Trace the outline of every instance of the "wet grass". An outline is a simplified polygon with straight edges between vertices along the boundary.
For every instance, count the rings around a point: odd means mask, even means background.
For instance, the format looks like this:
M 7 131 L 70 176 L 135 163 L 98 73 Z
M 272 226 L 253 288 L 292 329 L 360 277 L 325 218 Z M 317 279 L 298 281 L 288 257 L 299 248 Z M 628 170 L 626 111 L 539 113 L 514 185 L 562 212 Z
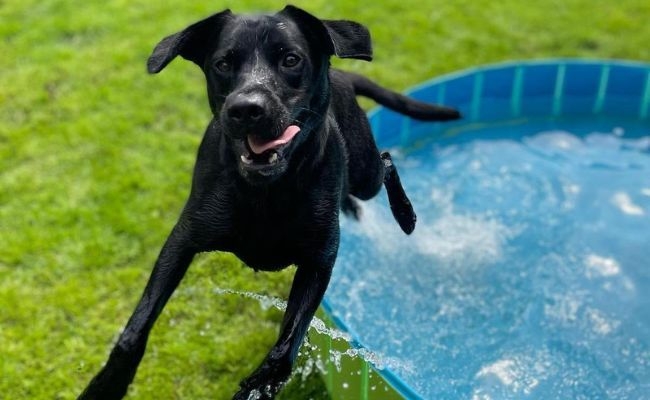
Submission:
M 194 65 L 178 60 L 157 76 L 146 76 L 144 62 L 157 40 L 227 5 L 237 12 L 280 9 L 280 3 L 269 1 L 209 2 L 69 1 L 0 1 L 0 245 L 0 394 L 7 399 L 73 399 L 103 362 L 110 347 L 138 299 L 152 264 L 187 195 L 196 148 L 209 117 L 202 74 Z M 335 61 L 336 65 L 362 73 L 398 90 L 443 73 L 483 63 L 542 57 L 588 57 L 650 60 L 649 4 L 646 0 L 596 1 L 446 1 L 384 0 L 363 4 L 341 0 L 295 1 L 322 18 L 357 19 L 371 28 L 375 46 L 375 62 Z M 286 298 L 293 270 L 272 274 L 252 272 L 229 254 L 200 255 L 154 329 L 146 355 L 130 391 L 130 398 L 228 399 L 239 383 L 259 362 L 275 339 L 281 313 L 260 308 L 256 302 L 213 293 L 215 286 L 257 292 Z M 325 398 L 322 386 L 316 376 L 304 383 L 298 382 L 284 395 L 285 399 Z

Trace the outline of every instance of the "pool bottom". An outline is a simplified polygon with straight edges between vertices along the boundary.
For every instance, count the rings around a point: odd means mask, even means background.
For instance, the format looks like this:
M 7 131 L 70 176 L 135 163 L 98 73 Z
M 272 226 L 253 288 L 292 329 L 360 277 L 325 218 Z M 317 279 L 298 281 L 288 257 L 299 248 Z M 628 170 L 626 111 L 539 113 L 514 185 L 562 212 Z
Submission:
M 405 186 L 418 213 L 418 226 L 412 237 L 404 237 L 390 215 L 384 195 L 365 204 L 362 223 L 344 220 L 340 255 L 327 296 L 334 316 L 343 319 L 355 337 L 371 350 L 404 363 L 390 370 L 423 398 L 643 398 L 650 381 L 650 319 L 645 311 L 649 304 L 642 294 L 650 289 L 650 273 L 642 268 L 650 257 L 648 226 L 650 209 L 650 147 L 647 133 L 611 123 L 602 133 L 574 134 L 545 124 L 519 124 L 519 136 L 488 134 L 482 139 L 479 131 L 454 139 L 421 143 L 395 158 Z

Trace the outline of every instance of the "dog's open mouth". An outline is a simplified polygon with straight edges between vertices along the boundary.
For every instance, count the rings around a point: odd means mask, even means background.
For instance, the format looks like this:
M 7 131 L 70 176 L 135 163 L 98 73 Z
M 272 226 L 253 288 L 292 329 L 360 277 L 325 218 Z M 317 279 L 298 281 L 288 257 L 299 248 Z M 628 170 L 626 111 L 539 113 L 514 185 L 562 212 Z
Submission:
M 281 136 L 272 140 L 266 140 L 256 135 L 249 135 L 243 140 L 244 144 L 240 158 L 242 165 L 245 169 L 252 170 L 263 174 L 265 170 L 272 169 L 284 160 L 284 150 L 301 130 L 297 125 L 290 125 L 284 131 Z
M 285 130 L 281 136 L 275 139 L 270 141 L 266 141 L 255 135 L 248 135 L 247 140 L 249 147 L 255 155 L 260 155 L 270 149 L 274 149 L 290 142 L 297 134 L 300 130 L 299 126 L 293 125 L 289 125 Z

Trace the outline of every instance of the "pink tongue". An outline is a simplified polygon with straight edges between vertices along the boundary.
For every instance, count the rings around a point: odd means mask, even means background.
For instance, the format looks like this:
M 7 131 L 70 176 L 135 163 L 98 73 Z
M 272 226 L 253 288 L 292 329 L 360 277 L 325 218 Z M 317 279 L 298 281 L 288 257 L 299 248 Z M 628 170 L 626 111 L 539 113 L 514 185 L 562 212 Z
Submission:
M 295 125 L 291 125 L 287 127 L 281 136 L 271 141 L 266 141 L 255 135 L 248 135 L 248 143 L 252 151 L 257 154 L 260 154 L 269 149 L 275 148 L 285 144 L 289 142 L 300 132 L 300 128 Z

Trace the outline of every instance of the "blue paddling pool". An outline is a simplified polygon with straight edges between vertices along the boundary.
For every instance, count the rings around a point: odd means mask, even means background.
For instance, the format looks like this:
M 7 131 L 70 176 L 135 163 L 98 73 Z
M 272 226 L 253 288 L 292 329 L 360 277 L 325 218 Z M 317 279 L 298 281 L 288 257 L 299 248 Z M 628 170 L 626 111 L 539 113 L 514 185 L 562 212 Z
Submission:
M 419 219 L 414 234 L 406 237 L 392 219 L 385 194 L 364 204 L 361 224 L 343 218 L 339 256 L 323 307 L 330 319 L 358 345 L 375 355 L 375 371 L 388 385 L 380 390 L 367 376 L 374 366 L 362 366 L 351 371 L 330 368 L 326 379 L 335 399 L 384 399 L 394 396 L 410 399 L 650 399 L 650 65 L 629 62 L 556 60 L 487 66 L 436 79 L 409 92 L 415 98 L 459 108 L 465 119 L 451 123 L 421 123 L 380 108 L 369 116 L 380 148 L 390 150 Z

